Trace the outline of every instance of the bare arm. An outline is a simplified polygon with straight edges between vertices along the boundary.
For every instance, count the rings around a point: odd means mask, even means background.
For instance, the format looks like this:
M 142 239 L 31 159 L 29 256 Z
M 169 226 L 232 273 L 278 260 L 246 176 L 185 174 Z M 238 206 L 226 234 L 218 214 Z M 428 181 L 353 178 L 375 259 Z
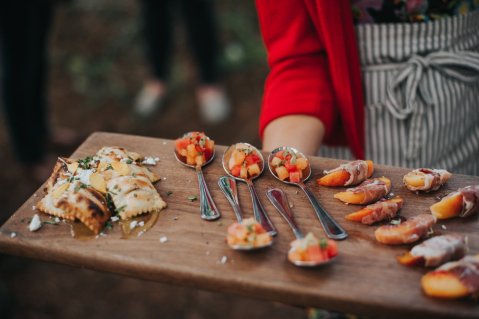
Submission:
M 289 115 L 280 117 L 270 122 L 265 128 L 263 136 L 263 150 L 270 151 L 280 146 L 291 146 L 296 148 L 307 155 L 316 155 L 316 154 L 323 139 L 325 129 L 323 124 L 317 117 L 306 115 Z

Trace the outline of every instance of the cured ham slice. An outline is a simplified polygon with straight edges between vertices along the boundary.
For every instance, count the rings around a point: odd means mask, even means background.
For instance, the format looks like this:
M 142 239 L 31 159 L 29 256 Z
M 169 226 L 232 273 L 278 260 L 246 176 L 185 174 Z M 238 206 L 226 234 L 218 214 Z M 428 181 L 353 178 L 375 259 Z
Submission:
M 423 191 L 425 192 L 434 191 L 438 189 L 449 180 L 452 174 L 445 170 L 441 169 L 435 169 L 421 168 L 412 171 L 408 173 L 403 177 L 403 181 L 405 185 L 409 190 L 414 191 Z
M 479 292 L 479 254 L 474 256 L 470 255 L 466 256 L 459 261 L 449 262 L 443 265 L 435 270 L 428 273 L 422 277 L 421 282 L 422 287 L 426 295 L 433 297 L 446 298 L 460 298 L 472 295 L 477 295 Z
M 462 217 L 466 217 L 471 216 L 475 214 L 479 211 L 479 184 L 474 186 L 469 186 L 459 189 L 455 192 L 450 193 L 450 194 L 443 198 L 437 203 L 433 204 L 430 208 L 431 212 L 436 218 L 441 219 L 445 219 L 455 217 L 457 216 Z
M 324 186 L 345 186 L 356 185 L 364 181 L 368 178 L 372 176 L 374 170 L 372 161 L 357 160 L 355 161 L 340 165 L 340 166 L 332 170 L 327 171 L 326 169 L 324 172 L 325 176 L 322 177 L 317 180 L 317 184 Z
M 407 266 L 422 265 L 429 267 L 436 267 L 446 262 L 464 257 L 467 250 L 466 237 L 462 235 L 454 234 L 447 235 L 444 235 L 433 237 L 414 247 L 408 252 L 398 258 L 398 261 L 402 264 Z
M 334 197 L 346 203 L 353 204 L 368 204 L 376 201 L 385 196 L 390 192 L 391 188 L 391 181 L 385 177 L 380 178 L 368 179 L 355 188 L 349 188 L 344 192 L 340 192 L 334 195 Z
M 394 217 L 402 206 L 403 204 L 403 199 L 399 197 L 395 197 L 395 198 L 387 200 L 382 200 L 375 203 L 367 206 L 361 210 L 358 211 L 345 216 L 347 220 L 360 222 L 364 224 L 370 225 L 380 221 L 390 219 Z
M 384 244 L 393 245 L 410 244 L 426 236 L 429 230 L 436 222 L 436 218 L 429 214 L 421 214 L 411 218 L 404 222 L 398 225 L 387 225 L 379 227 L 375 232 L 376 240 Z

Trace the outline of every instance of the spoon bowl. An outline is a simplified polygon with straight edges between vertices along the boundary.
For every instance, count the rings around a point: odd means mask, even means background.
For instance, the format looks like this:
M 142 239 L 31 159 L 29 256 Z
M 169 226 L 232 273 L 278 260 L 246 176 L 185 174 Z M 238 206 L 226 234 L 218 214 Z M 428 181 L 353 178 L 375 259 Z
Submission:
M 277 235 L 277 231 L 267 214 L 261 203 L 254 187 L 253 180 L 259 177 L 264 170 L 265 165 L 263 156 L 259 150 L 249 143 L 236 143 L 227 148 L 222 157 L 222 164 L 226 173 L 234 179 L 246 183 L 250 192 L 251 197 L 253 204 L 253 211 L 256 221 L 262 225 L 265 230 L 273 236 Z M 249 156 L 253 163 L 247 166 L 242 166 L 247 162 L 246 157 Z M 240 165 L 240 173 L 237 174 L 238 165 Z M 237 173 L 232 173 L 234 168 Z M 257 164 L 257 168 L 253 166 Z
M 218 185 L 231 205 L 236 216 L 238 223 L 242 223 L 243 219 L 241 210 L 238 198 L 236 180 L 229 176 L 221 176 L 218 181 Z M 235 250 L 248 251 L 257 250 L 271 246 L 273 241 L 272 242 L 272 237 L 270 243 L 264 245 L 258 246 L 254 246 L 253 244 L 247 245 L 236 245 L 228 244 L 231 248 Z
M 195 132 L 187 132 L 176 141 L 179 141 L 188 138 L 193 142 L 198 144 L 201 149 L 204 149 L 203 154 L 196 156 L 195 160 L 193 161 L 186 156 L 181 154 L 176 146 L 174 152 L 176 160 L 185 166 L 196 169 L 200 193 L 200 206 L 201 218 L 207 220 L 215 220 L 221 217 L 220 212 L 216 206 L 210 193 L 202 172 L 202 168 L 212 162 L 215 156 L 214 142 L 209 137 L 201 133 Z M 213 145 L 210 149 L 205 146 L 207 145 Z M 204 160 L 203 162 L 200 155 L 204 155 Z M 198 140 L 195 138 L 201 136 Z M 182 152 L 185 149 L 181 149 Z
M 305 155 L 293 147 L 284 146 L 275 149 L 268 155 L 268 166 L 271 173 L 275 178 L 284 183 L 297 186 L 302 189 L 311 203 L 316 214 L 327 236 L 328 237 L 335 240 L 341 240 L 347 238 L 348 234 L 326 211 L 320 204 L 312 192 L 306 187 L 305 182 L 311 177 L 311 166 Z M 289 161 L 290 165 L 297 165 L 296 163 L 300 158 L 307 159 L 302 161 L 303 165 L 307 165 L 300 171 L 300 176 L 296 181 L 292 181 L 287 177 L 280 179 L 276 171 L 280 166 L 284 167 L 285 161 Z M 292 157 L 287 160 L 279 160 L 276 154 L 281 151 L 283 155 L 286 153 Z M 278 165 L 272 165 L 274 159 Z
M 280 214 L 286 221 L 292 230 L 297 240 L 300 240 L 304 238 L 303 234 L 300 230 L 294 218 L 294 215 L 291 209 L 286 195 L 281 189 L 276 188 L 272 188 L 267 191 L 267 196 L 275 208 L 277 209 Z M 307 261 L 293 260 L 289 258 L 290 253 L 294 251 L 294 247 L 291 247 L 288 254 L 288 261 L 295 265 L 299 267 L 315 267 L 325 265 L 331 263 L 336 257 L 331 258 L 327 260 L 321 261 Z

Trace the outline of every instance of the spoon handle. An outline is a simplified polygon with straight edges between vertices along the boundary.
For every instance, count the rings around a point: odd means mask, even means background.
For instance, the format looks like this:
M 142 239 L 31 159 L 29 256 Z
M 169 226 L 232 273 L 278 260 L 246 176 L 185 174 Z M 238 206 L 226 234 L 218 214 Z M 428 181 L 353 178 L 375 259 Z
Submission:
M 267 191 L 267 196 L 273 205 L 279 212 L 287 222 L 291 228 L 296 238 L 300 239 L 304 237 L 298 226 L 295 221 L 293 213 L 290 208 L 288 200 L 285 193 L 280 189 L 276 188 L 272 188 Z
M 253 210 L 256 221 L 262 225 L 265 230 L 271 234 L 271 236 L 277 236 L 277 231 L 268 216 L 259 199 L 254 187 L 253 182 L 249 179 L 247 179 L 246 182 L 248 186 L 252 200 L 253 204 Z
M 347 238 L 348 236 L 347 232 L 329 215 L 319 203 L 311 191 L 302 183 L 298 184 L 298 185 L 305 193 L 311 203 L 318 218 L 327 236 L 332 239 L 339 240 Z
M 228 176 L 223 176 L 218 179 L 218 184 L 220 188 L 231 205 L 238 221 L 240 224 L 242 221 L 242 215 L 239 203 L 237 192 L 237 187 L 235 179 L 232 178 Z
M 212 197 L 209 191 L 202 172 L 201 167 L 196 167 L 196 170 L 199 184 L 200 196 L 200 204 L 201 218 L 207 220 L 214 220 L 220 218 L 220 213 L 214 202 Z

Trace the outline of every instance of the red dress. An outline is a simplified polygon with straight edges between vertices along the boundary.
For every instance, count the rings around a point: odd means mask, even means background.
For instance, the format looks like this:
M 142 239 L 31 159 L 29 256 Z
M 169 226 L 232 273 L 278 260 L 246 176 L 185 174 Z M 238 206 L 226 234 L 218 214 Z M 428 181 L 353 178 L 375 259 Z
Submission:
M 326 129 L 324 143 L 335 145 L 348 145 L 356 158 L 364 158 L 365 133 L 364 126 L 364 110 L 359 58 L 356 42 L 350 0 L 256 0 L 261 30 L 268 53 L 268 63 L 271 69 L 266 82 L 260 121 L 260 134 L 262 135 L 266 124 L 279 117 L 294 114 L 302 114 L 316 116 L 322 121 Z

